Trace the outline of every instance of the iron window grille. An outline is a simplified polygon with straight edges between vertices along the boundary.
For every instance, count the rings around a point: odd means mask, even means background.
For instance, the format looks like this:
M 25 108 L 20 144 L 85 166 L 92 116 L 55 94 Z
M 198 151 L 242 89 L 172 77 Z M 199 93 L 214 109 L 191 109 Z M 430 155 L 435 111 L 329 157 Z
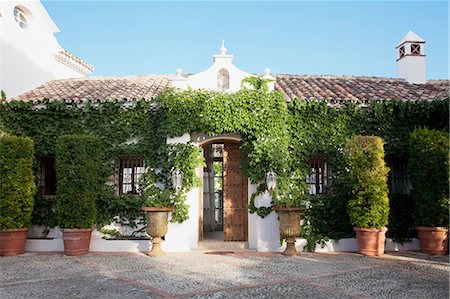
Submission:
M 408 164 L 408 159 L 405 157 L 386 158 L 387 165 L 390 169 L 388 176 L 388 186 L 391 194 L 410 194 L 412 186 L 411 185 Z
M 120 158 L 119 163 L 119 195 L 128 194 L 136 195 L 140 193 L 140 180 L 145 172 L 144 161 L 143 157 L 139 156 L 128 156 Z
M 326 193 L 328 189 L 331 185 L 331 160 L 329 156 L 325 155 L 316 155 L 308 158 L 307 163 L 309 166 L 309 174 L 306 180 L 308 187 L 309 194 L 313 195 Z
M 43 196 L 49 196 L 56 195 L 56 188 L 57 184 L 56 180 L 55 159 L 54 157 L 46 156 L 38 158 L 38 185 L 41 190 Z

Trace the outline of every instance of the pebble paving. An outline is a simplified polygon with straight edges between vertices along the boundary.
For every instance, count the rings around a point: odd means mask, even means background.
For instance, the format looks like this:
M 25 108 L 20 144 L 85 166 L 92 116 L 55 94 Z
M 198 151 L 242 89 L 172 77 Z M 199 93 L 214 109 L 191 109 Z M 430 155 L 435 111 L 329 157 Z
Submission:
M 160 258 L 152 258 L 142 254 L 93 253 L 80 257 L 68 257 L 61 254 L 26 253 L 15 257 L 0 257 L 0 299 L 17 298 L 162 298 L 409 298 L 449 298 L 449 280 L 450 268 L 448 256 L 437 257 L 414 252 L 389 253 L 382 257 L 371 258 L 349 253 L 335 254 L 302 253 L 294 257 L 287 257 L 274 253 L 235 252 L 221 253 L 190 252 L 190 253 L 169 254 Z

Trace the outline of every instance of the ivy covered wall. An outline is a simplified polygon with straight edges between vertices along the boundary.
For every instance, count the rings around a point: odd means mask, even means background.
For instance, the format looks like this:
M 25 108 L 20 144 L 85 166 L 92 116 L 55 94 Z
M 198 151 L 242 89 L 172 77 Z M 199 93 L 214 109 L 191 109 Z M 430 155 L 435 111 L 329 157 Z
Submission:
M 263 181 L 266 172 L 273 170 L 281 177 L 280 186 L 287 186 L 276 195 L 282 197 L 284 192 L 306 193 L 304 179 L 308 172 L 307 157 L 314 154 L 326 154 L 330 156 L 333 169 L 333 189 L 324 195 L 312 197 L 306 215 L 307 221 L 303 229 L 303 236 L 312 241 L 348 236 L 352 234 L 351 224 L 345 211 L 348 198 L 342 149 L 346 139 L 355 134 L 378 135 L 386 141 L 386 156 L 403 156 L 407 155 L 409 134 L 415 127 L 426 127 L 448 131 L 448 99 L 430 102 L 408 102 L 392 101 L 373 104 L 363 109 L 352 103 L 338 108 L 329 107 L 325 102 L 308 102 L 298 99 L 287 103 L 280 92 L 268 92 L 261 83 L 256 90 L 244 89 L 232 94 L 190 90 L 181 92 L 170 89 L 164 92 L 155 101 L 107 101 L 95 104 L 78 105 L 61 102 L 45 102 L 36 108 L 30 103 L 14 101 L 0 105 L 0 129 L 12 134 L 31 137 L 36 143 L 36 156 L 54 156 L 56 137 L 65 134 L 88 134 L 100 136 L 104 144 L 104 169 L 103 178 L 105 182 L 117 169 L 116 159 L 123 154 L 135 154 L 142 155 L 151 172 L 158 168 L 156 180 L 168 185 L 177 151 L 184 150 L 192 151 L 192 145 L 186 145 L 182 150 L 166 145 L 165 136 L 179 136 L 184 133 L 201 132 L 208 134 L 235 133 L 242 137 L 241 150 L 246 158 L 243 165 L 244 172 L 255 183 Z M 98 192 L 98 222 L 100 226 L 115 218 L 124 224 L 130 224 L 130 220 L 140 215 L 139 209 L 144 199 L 134 196 L 117 196 L 114 189 L 105 185 L 105 189 Z M 186 192 L 196 183 L 190 178 L 185 178 L 184 187 Z M 200 160 L 192 160 L 178 167 L 192 168 Z M 283 185 L 283 178 L 296 181 L 295 187 Z M 257 210 L 262 215 L 270 211 Z M 179 221 L 188 215 L 180 214 Z M 261 184 L 258 193 L 266 187 Z M 42 216 L 34 219 L 48 219 Z M 399 238 L 405 233 L 399 232 Z

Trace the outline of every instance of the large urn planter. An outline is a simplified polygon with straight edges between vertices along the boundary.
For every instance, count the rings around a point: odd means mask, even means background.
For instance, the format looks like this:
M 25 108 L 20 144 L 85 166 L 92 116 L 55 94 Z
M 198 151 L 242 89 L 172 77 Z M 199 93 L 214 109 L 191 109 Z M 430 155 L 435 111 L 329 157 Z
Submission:
M 65 255 L 72 256 L 78 256 L 85 255 L 89 253 L 90 244 L 92 229 L 63 229 L 63 233 L 64 249 Z
M 281 254 L 289 256 L 293 256 L 297 255 L 297 251 L 295 247 L 295 243 L 296 237 L 298 237 L 300 233 L 301 229 L 300 223 L 301 217 L 300 211 L 304 208 L 296 207 L 289 208 L 281 207 L 275 207 L 274 210 L 278 212 L 279 217 L 280 227 L 280 235 L 286 239 L 287 245 L 285 251 Z
M 152 240 L 152 246 L 151 250 L 147 255 L 154 257 L 163 256 L 164 253 L 161 247 L 162 238 L 165 236 L 168 230 L 168 215 L 174 208 L 167 208 L 145 207 L 141 208 L 145 212 L 145 216 L 147 221 L 147 225 L 146 232 L 151 236 Z
M 441 227 L 431 227 L 417 226 L 416 229 L 418 233 L 418 237 L 420 246 L 420 250 L 421 252 L 433 255 L 446 255 L 448 248 L 448 229 Z
M 13 256 L 23 254 L 25 249 L 25 245 L 27 237 L 28 228 L 24 228 L 20 229 L 6 229 L 0 230 L 0 256 Z
M 387 228 L 361 228 L 355 227 L 354 230 L 356 232 L 356 236 L 358 247 L 359 253 L 363 255 L 370 256 L 380 256 L 384 254 Z

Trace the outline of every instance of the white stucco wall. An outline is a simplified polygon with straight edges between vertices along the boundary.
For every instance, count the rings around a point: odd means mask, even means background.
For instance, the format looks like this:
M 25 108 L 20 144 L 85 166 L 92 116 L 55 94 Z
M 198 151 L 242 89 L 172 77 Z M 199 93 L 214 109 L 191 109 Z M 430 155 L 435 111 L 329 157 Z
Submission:
M 57 61 L 54 56 L 61 48 L 54 35 L 59 31 L 39 1 L 35 0 L 27 1 L 1 1 L 0 8 L 1 17 L 0 18 L 0 41 L 1 45 L 0 54 L 0 88 L 6 92 L 8 98 L 12 98 L 36 87 L 49 80 L 71 78 L 84 76 L 81 73 L 68 66 Z M 25 29 L 19 27 L 14 17 L 14 7 L 19 6 L 26 14 L 28 25 Z

